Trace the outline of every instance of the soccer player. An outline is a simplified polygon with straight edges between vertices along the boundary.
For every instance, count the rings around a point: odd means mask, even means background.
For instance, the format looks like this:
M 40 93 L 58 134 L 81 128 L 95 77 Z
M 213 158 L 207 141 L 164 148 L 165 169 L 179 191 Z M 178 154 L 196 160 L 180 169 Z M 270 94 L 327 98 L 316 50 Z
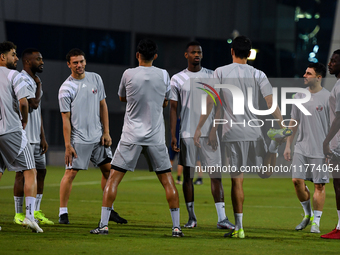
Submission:
M 59 223 L 64 224 L 69 224 L 67 205 L 70 195 L 72 187 L 72 183 L 79 170 L 87 170 L 90 159 L 94 165 L 99 167 L 102 172 L 102 178 L 101 185 L 103 190 L 110 173 L 110 162 L 112 157 L 111 146 L 112 141 L 109 132 L 108 108 L 105 99 L 106 95 L 101 77 L 95 73 L 85 71 L 86 61 L 84 52 L 78 49 L 72 49 L 66 56 L 68 66 L 71 70 L 71 74 L 61 86 L 59 92 L 59 102 L 60 110 L 63 122 L 63 130 L 65 145 L 65 159 L 66 169 L 60 185 L 60 200 Z M 127 223 L 127 221 L 119 216 L 113 209 L 112 204 L 110 220 L 120 223 Z
M 153 66 L 153 61 L 158 57 L 156 43 L 148 39 L 143 39 L 138 44 L 136 56 L 140 65 L 135 68 L 127 69 L 124 73 L 121 80 L 118 93 L 120 101 L 127 102 L 123 128 L 121 138 L 112 160 L 111 165 L 111 172 L 104 191 L 101 215 L 101 219 L 97 228 L 90 231 L 91 234 L 108 234 L 109 206 L 115 201 L 118 186 L 125 175 L 127 171 L 134 171 L 138 159 L 141 153 L 145 156 L 148 162 L 150 171 L 154 171 L 165 189 L 166 197 L 168 202 L 173 223 L 172 236 L 177 237 L 183 236 L 180 226 L 179 199 L 178 194 L 171 172 L 171 165 L 165 141 L 165 130 L 163 116 L 163 109 L 167 104 L 167 100 L 170 88 L 169 76 L 167 71 Z
M 0 172 L 3 173 L 6 166 L 9 171 L 23 171 L 25 182 L 24 191 L 26 198 L 26 216 L 22 224 L 36 232 L 44 232 L 34 220 L 34 208 L 37 189 L 36 180 L 36 173 L 34 161 L 24 130 L 26 126 L 28 117 L 28 103 L 27 98 L 33 95 L 27 89 L 28 84 L 24 77 L 16 69 L 18 59 L 16 53 L 16 46 L 11 42 L 6 41 L 0 44 L 0 106 Z
M 28 99 L 30 109 L 29 112 L 27 125 L 25 129 L 28 141 L 30 144 L 33 151 L 37 174 L 37 193 L 34 211 L 34 217 L 38 220 L 40 224 L 46 224 L 53 225 L 54 223 L 45 216 L 40 209 L 41 200 L 43 195 L 44 181 L 46 173 L 46 165 L 45 154 L 48 148 L 48 144 L 46 142 L 42 119 L 40 102 L 42 95 L 42 84 L 40 79 L 35 73 L 42 73 L 44 64 L 42 54 L 36 49 L 30 48 L 25 50 L 22 54 L 23 69 L 22 74 L 26 77 L 29 82 L 28 88 L 36 97 Z M 14 223 L 21 224 L 25 217 L 22 208 L 24 197 L 24 177 L 22 172 L 17 172 L 15 177 L 14 192 L 15 212 Z
M 335 191 L 336 204 L 337 208 L 338 220 L 337 227 L 329 233 L 321 236 L 322 238 L 333 239 L 340 239 L 340 169 L 340 159 L 339 155 L 340 151 L 340 145 L 339 141 L 340 133 L 339 128 L 340 130 L 340 48 L 339 50 L 334 51 L 328 65 L 329 73 L 336 76 L 337 80 L 332 90 L 329 98 L 330 116 L 330 120 L 331 126 L 329 131 L 323 143 L 323 152 L 327 157 L 331 157 L 330 162 L 330 167 L 332 167 L 333 182 L 333 186 Z
M 182 186 L 186 205 L 189 216 L 189 221 L 183 226 L 187 228 L 193 228 L 197 226 L 197 219 L 194 210 L 194 199 L 193 172 L 196 162 L 198 154 L 199 154 L 202 165 L 207 167 L 212 166 L 221 165 L 221 159 L 220 150 L 217 150 L 218 143 L 217 134 L 217 127 L 212 127 L 212 123 L 215 113 L 210 114 L 209 121 L 205 127 L 201 138 L 202 144 L 201 148 L 196 147 L 193 140 L 195 129 L 189 128 L 198 126 L 200 114 L 195 114 L 195 109 L 201 109 L 200 104 L 202 98 L 194 98 L 194 91 L 191 91 L 190 84 L 192 78 L 200 82 L 213 77 L 214 72 L 201 66 L 201 61 L 203 57 L 202 48 L 198 42 L 193 41 L 187 44 L 184 55 L 187 60 L 188 66 L 186 69 L 174 75 L 171 79 L 170 110 L 171 140 L 171 145 L 174 151 L 180 152 L 179 160 L 179 164 L 183 166 L 183 174 L 184 180 Z M 230 223 L 225 213 L 224 193 L 220 175 L 211 178 L 211 190 L 214 199 L 218 217 L 217 228 L 224 228 L 233 229 L 234 225 Z M 180 150 L 177 146 L 176 130 L 177 108 L 181 105 Z M 220 114 L 219 106 L 216 110 L 216 115 Z
M 253 127 L 241 124 L 258 118 L 249 110 L 248 104 L 244 104 L 244 115 L 233 115 L 233 98 L 231 92 L 227 89 L 221 89 L 221 94 L 223 109 L 223 115 L 222 119 L 231 120 L 239 124 L 227 125 L 223 125 L 221 142 L 222 160 L 222 165 L 225 166 L 229 164 L 238 171 L 231 173 L 231 180 L 232 186 L 231 195 L 233 206 L 235 221 L 235 229 L 225 235 L 225 237 L 244 238 L 245 236 L 242 223 L 244 195 L 243 188 L 243 174 L 240 168 L 251 164 L 260 167 L 261 165 L 268 166 L 275 166 L 276 160 L 277 145 L 275 144 L 267 153 L 267 147 L 260 128 Z M 251 45 L 250 39 L 244 36 L 238 36 L 233 40 L 232 45 L 231 52 L 233 63 L 216 69 L 214 73 L 214 78 L 217 78 L 219 83 L 224 84 L 232 84 L 242 91 L 244 96 L 248 94 L 247 87 L 252 88 L 252 100 L 254 108 L 258 110 L 259 93 L 256 91 L 259 90 L 266 101 L 269 110 L 272 106 L 273 99 L 272 94 L 272 87 L 264 73 L 247 64 L 247 59 L 250 55 Z M 281 129 L 271 132 L 272 137 L 283 139 L 289 132 L 285 131 L 281 123 L 283 119 L 280 110 L 277 106 L 272 114 L 275 120 L 277 119 Z M 202 115 L 194 137 L 196 146 L 200 146 L 201 129 L 206 119 L 212 108 L 213 103 L 208 96 L 207 115 Z M 270 147 L 277 141 L 272 140 Z
M 329 104 L 328 104 L 330 92 L 321 86 L 322 79 L 326 74 L 326 67 L 320 63 L 311 63 L 308 66 L 304 75 L 304 82 L 311 94 L 311 99 L 303 106 L 311 113 L 311 117 L 304 114 L 294 105 L 292 106 L 290 126 L 294 134 L 287 138 L 284 154 L 284 158 L 288 161 L 292 161 L 292 179 L 298 199 L 299 199 L 305 214 L 301 223 L 295 227 L 296 230 L 303 230 L 311 221 L 312 224 L 310 232 L 315 233 L 320 233 L 319 226 L 325 199 L 325 184 L 329 182 L 329 175 L 321 145 L 325 138 L 329 130 Z M 305 183 L 305 180 L 313 181 L 314 185 L 313 205 L 314 211 L 314 216 L 311 208 L 310 195 L 309 189 Z M 295 146 L 293 160 L 291 156 L 291 146 L 293 142 L 295 134 L 299 129 L 299 135 Z M 293 98 L 302 98 L 305 94 L 298 93 Z

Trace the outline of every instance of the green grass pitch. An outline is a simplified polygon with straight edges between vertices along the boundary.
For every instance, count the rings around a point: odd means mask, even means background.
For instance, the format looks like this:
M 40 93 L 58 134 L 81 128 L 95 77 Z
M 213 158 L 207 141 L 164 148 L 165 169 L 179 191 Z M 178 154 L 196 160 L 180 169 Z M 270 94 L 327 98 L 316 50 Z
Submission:
M 105 254 L 188 254 L 253 254 L 339 254 L 340 240 L 322 240 L 319 234 L 310 233 L 310 226 L 300 232 L 294 231 L 295 227 L 302 219 L 303 210 L 295 194 L 291 179 L 283 179 L 273 178 L 263 180 L 258 178 L 244 180 L 245 201 L 244 206 L 244 221 L 245 239 L 227 239 L 222 236 L 228 231 L 216 228 L 217 216 L 210 190 L 210 180 L 205 178 L 203 186 L 195 186 L 195 210 L 198 220 L 198 227 L 194 229 L 183 229 L 184 238 L 171 238 L 171 231 L 172 223 L 164 191 L 155 174 L 145 171 L 137 170 L 133 173 L 127 173 L 120 186 L 115 204 L 115 210 L 129 222 L 125 225 L 119 225 L 109 222 L 109 235 L 105 236 L 90 235 L 89 231 L 96 227 L 100 218 L 102 195 L 100 184 L 101 174 L 99 170 L 93 169 L 82 171 L 76 177 L 68 206 L 70 225 L 58 225 L 59 191 L 59 184 L 64 172 L 64 168 L 56 167 L 48 167 L 43 198 L 41 208 L 48 218 L 55 222 L 54 226 L 42 226 L 44 233 L 36 234 L 13 223 L 14 211 L 13 193 L 14 173 L 6 171 L 0 183 L 0 225 L 2 229 L 0 233 L 0 254 Z M 321 221 L 321 234 L 326 233 L 333 229 L 337 221 L 334 193 L 332 184 L 327 184 L 326 189 L 327 197 Z M 234 222 L 230 196 L 230 179 L 223 179 L 225 195 L 226 212 L 232 222 Z M 181 187 L 177 185 L 180 197 L 181 219 L 181 225 L 185 224 L 188 218 Z M 308 183 L 309 189 L 313 190 L 312 184 Z

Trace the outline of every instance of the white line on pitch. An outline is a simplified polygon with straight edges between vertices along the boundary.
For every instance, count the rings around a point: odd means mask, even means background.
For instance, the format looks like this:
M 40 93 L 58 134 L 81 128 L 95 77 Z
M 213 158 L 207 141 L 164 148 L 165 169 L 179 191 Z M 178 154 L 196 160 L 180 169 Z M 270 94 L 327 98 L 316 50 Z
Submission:
M 134 177 L 127 179 L 123 179 L 122 182 L 137 181 L 144 180 L 148 180 L 155 179 L 156 181 L 157 177 L 155 176 L 142 176 L 138 177 Z M 92 181 L 90 182 L 75 182 L 71 185 L 76 186 L 93 185 L 101 184 L 101 181 Z M 56 184 L 46 184 L 45 187 L 59 187 L 60 185 L 60 183 Z M 9 189 L 13 189 L 13 186 L 0 186 L 0 190 Z

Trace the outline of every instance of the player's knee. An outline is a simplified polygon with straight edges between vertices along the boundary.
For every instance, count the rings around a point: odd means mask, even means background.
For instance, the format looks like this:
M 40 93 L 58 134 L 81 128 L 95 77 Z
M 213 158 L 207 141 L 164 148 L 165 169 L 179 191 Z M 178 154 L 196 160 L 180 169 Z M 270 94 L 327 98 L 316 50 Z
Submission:
M 304 184 L 304 181 L 302 179 L 294 178 L 293 177 L 292 181 L 295 187 L 298 187 Z
M 73 170 L 66 170 L 65 175 L 64 173 L 64 178 L 65 178 L 69 181 L 73 181 L 75 178 L 78 172 L 79 171 Z
M 325 184 L 320 184 L 322 183 L 318 184 L 314 184 L 315 191 L 323 192 L 325 189 Z
M 23 172 L 16 172 L 15 181 L 16 183 L 20 183 L 24 181 L 24 176 Z
M 44 179 L 46 175 L 46 169 L 37 169 L 37 178 L 41 178 Z
M 333 178 L 333 186 L 336 193 L 340 193 L 340 178 Z
M 221 178 L 211 178 L 211 186 L 213 187 L 217 187 L 218 188 L 222 186 L 222 183 Z

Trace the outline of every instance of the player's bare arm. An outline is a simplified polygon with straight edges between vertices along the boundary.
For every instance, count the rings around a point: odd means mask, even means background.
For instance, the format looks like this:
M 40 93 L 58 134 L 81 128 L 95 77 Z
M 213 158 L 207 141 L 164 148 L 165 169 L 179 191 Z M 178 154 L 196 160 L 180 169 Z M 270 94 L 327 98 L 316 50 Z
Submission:
M 127 102 L 127 101 L 126 97 L 119 97 L 119 100 L 122 102 Z
M 277 106 L 275 110 L 272 114 L 272 116 L 276 119 L 278 119 L 277 123 L 279 124 L 280 128 L 284 128 L 284 126 L 282 124 L 283 118 L 281 114 L 280 108 Z M 269 95 L 264 98 L 267 104 L 268 109 L 270 109 L 272 107 L 273 101 L 273 96 L 271 95 Z
M 216 125 L 212 125 L 209 135 L 208 145 L 210 145 L 214 151 L 216 151 L 218 146 L 217 131 L 218 126 Z M 215 114 L 214 119 L 220 119 L 221 114 L 221 110 L 222 106 L 219 104 L 217 104 Z
M 101 122 L 103 126 L 103 134 L 101 140 L 101 144 L 105 146 L 106 147 L 110 147 L 112 143 L 112 140 L 109 133 L 109 121 L 107 104 L 105 99 L 104 99 L 100 101 L 100 116 Z
M 41 117 L 41 124 L 40 141 L 41 155 L 45 154 L 47 152 L 48 148 L 48 144 L 46 140 L 44 131 L 43 122 L 42 115 Z
M 71 113 L 69 112 L 62 112 L 61 115 L 62 115 L 63 127 L 63 131 L 65 146 L 65 163 L 67 166 L 72 164 L 73 157 L 77 159 L 77 155 L 74 149 L 71 144 L 71 122 L 70 117 L 71 119 Z
M 175 152 L 179 152 L 180 150 L 181 149 L 177 148 L 176 127 L 177 121 L 177 112 L 178 102 L 173 100 L 170 100 L 170 120 L 171 138 L 171 147 Z
M 169 101 L 166 99 L 165 98 L 162 106 L 163 108 L 167 107 Z
M 325 156 L 328 157 L 332 154 L 332 153 L 329 146 L 330 141 L 331 141 L 336 134 L 340 128 L 340 112 L 336 112 L 336 116 L 331 126 L 328 134 L 325 139 L 323 143 L 323 151 Z
M 294 127 L 294 125 L 297 123 L 292 120 L 291 120 L 289 124 L 290 128 L 292 131 L 292 135 L 287 138 L 286 145 L 284 153 L 284 156 L 285 160 L 290 161 L 292 160 L 291 150 L 291 146 L 294 140 L 294 138 L 298 128 L 299 122 L 296 120 L 298 124 Z
M 28 121 L 28 116 L 29 104 L 27 99 L 25 98 L 21 98 L 19 101 L 19 106 L 22 118 L 21 120 L 23 128 L 25 129 L 26 126 Z
M 194 135 L 194 142 L 197 147 L 201 147 L 201 146 L 199 142 L 199 138 L 201 137 L 201 129 L 209 116 L 213 108 L 214 102 L 212 98 L 211 97 L 207 97 L 207 110 L 206 115 L 203 115 L 201 114 L 199 122 Z
M 32 109 L 37 109 L 40 103 L 41 99 L 41 81 L 39 77 L 35 75 L 31 78 L 33 78 L 37 86 L 35 94 L 35 98 L 30 98 L 29 100 L 29 104 Z

